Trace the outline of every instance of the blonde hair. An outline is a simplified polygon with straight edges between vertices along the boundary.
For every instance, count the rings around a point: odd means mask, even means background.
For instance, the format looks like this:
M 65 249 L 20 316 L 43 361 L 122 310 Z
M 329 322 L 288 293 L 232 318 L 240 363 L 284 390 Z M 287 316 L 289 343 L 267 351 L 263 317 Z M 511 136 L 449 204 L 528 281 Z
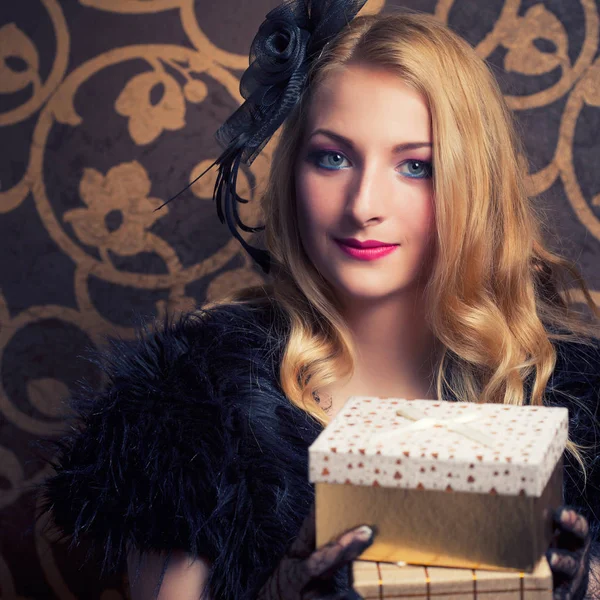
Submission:
M 600 314 L 576 265 L 546 248 L 542 236 L 546 217 L 527 195 L 525 184 L 527 172 L 523 149 L 510 111 L 493 75 L 469 44 L 431 16 L 423 14 L 397 13 L 356 17 L 313 63 L 304 97 L 284 125 L 273 159 L 268 186 L 262 199 L 265 227 L 265 242 L 275 265 L 273 283 L 267 288 L 254 288 L 232 295 L 227 301 L 257 303 L 270 294 L 288 317 L 290 329 L 280 369 L 280 383 L 287 398 L 325 426 L 329 419 L 312 395 L 324 386 L 353 374 L 355 355 L 350 332 L 337 308 L 333 290 L 312 265 L 303 248 L 297 226 L 293 172 L 311 92 L 332 71 L 352 63 L 363 63 L 394 72 L 426 98 L 432 118 L 435 213 L 437 233 L 437 254 L 424 293 L 428 325 L 444 347 L 436 378 L 437 398 L 444 399 L 444 385 L 461 401 L 523 405 L 525 378 L 535 372 L 530 404 L 543 405 L 543 394 L 556 363 L 556 352 L 550 340 L 569 340 L 583 344 L 593 343 L 589 336 L 600 337 Z M 589 320 L 573 309 L 568 287 L 574 283 L 580 288 L 595 318 Z M 568 448 L 586 473 L 579 447 L 569 441 Z

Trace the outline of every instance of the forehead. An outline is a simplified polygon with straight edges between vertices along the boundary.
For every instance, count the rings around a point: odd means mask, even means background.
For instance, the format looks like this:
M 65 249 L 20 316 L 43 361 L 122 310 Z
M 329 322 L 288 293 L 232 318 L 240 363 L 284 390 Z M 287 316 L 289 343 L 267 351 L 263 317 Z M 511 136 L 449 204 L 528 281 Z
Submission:
M 336 128 L 342 135 L 376 138 L 383 142 L 389 139 L 394 144 L 405 141 L 431 141 L 431 117 L 427 102 L 423 95 L 402 80 L 400 76 L 392 71 L 359 64 L 352 64 L 335 70 L 326 75 L 313 92 L 309 103 L 307 117 L 308 132 L 318 128 Z

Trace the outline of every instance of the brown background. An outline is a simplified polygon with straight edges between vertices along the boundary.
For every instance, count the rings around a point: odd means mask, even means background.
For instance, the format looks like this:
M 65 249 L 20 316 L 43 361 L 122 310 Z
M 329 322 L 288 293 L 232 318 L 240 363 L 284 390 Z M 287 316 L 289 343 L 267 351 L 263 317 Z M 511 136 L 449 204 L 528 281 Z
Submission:
M 224 290 L 262 280 L 217 218 L 210 198 L 213 180 L 210 176 L 159 213 L 152 210 L 180 189 L 218 154 L 213 132 L 239 102 L 238 83 L 254 33 L 276 0 L 0 0 L 0 597 L 4 600 L 42 598 L 119 600 L 125 597 L 124 583 L 115 578 L 99 583 L 92 563 L 80 571 L 77 555 L 68 559 L 63 545 L 55 544 L 31 524 L 36 502 L 30 488 L 48 474 L 35 443 L 39 439 L 61 433 L 60 403 L 76 380 L 85 377 L 97 384 L 100 376 L 80 356 L 110 333 L 131 338 L 133 317 L 182 310 L 218 297 Z M 532 195 L 540 196 L 559 235 L 550 244 L 577 262 L 600 304 L 600 121 L 599 0 L 413 0 L 409 2 L 370 0 L 365 11 L 376 12 L 402 5 L 434 13 L 472 43 L 493 68 L 521 124 L 532 166 L 530 182 Z M 256 196 L 269 166 L 269 147 L 245 176 L 246 195 Z M 252 207 L 244 215 L 249 222 L 259 219 Z

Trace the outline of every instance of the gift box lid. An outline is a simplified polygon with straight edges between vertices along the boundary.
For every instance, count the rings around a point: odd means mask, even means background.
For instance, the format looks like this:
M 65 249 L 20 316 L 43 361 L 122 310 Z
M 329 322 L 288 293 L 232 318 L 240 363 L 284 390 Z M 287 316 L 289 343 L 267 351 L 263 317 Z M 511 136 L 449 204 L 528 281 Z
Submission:
M 352 396 L 309 448 L 310 481 L 314 483 L 346 484 L 409 489 L 450 491 L 540 497 L 565 447 L 568 435 L 568 409 L 560 407 L 523 406 Z

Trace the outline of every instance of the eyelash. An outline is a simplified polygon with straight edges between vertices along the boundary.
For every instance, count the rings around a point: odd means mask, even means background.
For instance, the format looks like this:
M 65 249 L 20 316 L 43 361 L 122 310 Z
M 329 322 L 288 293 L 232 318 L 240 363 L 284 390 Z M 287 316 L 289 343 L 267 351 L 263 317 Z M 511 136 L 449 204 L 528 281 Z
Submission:
M 320 165 L 320 160 L 325 157 L 334 155 L 338 155 L 348 160 L 343 153 L 337 151 L 321 150 L 310 153 L 309 157 L 311 161 L 317 168 L 333 171 L 341 170 L 348 167 L 327 167 L 321 164 Z M 426 170 L 424 175 L 411 175 L 404 173 L 402 174 L 412 179 L 426 179 L 431 177 L 433 173 L 433 167 L 431 162 L 419 159 L 407 159 L 400 164 L 404 165 L 411 162 L 424 164 Z

